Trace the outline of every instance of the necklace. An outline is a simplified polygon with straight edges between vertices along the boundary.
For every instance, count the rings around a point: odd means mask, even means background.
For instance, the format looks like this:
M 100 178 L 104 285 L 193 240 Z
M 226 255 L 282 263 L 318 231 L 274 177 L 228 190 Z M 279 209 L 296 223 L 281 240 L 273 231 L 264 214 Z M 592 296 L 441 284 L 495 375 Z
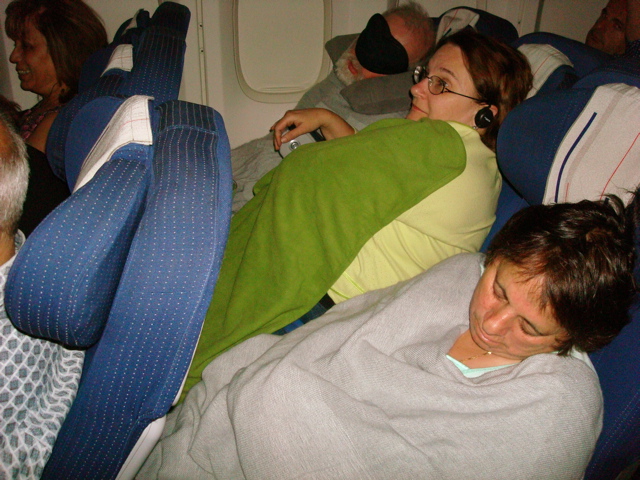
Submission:
M 493 353 L 490 351 L 485 351 L 487 352 L 473 356 L 470 357 L 463 360 L 462 359 L 462 363 L 487 355 L 491 355 Z

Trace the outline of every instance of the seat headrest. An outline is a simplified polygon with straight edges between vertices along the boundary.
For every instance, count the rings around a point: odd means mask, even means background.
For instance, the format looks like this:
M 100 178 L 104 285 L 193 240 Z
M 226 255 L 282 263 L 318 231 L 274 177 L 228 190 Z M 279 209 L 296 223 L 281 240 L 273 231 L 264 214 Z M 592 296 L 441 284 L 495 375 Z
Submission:
M 531 67 L 533 75 L 533 86 L 528 95 L 528 98 L 538 93 L 546 93 L 561 89 L 568 88 L 572 86 L 578 78 L 572 63 L 567 56 L 553 46 L 546 44 L 523 44 L 517 48 L 527 59 Z
M 438 28 L 437 30 L 436 41 L 459 30 L 470 27 L 483 34 L 500 40 L 508 44 L 512 43 L 518 38 L 518 34 L 517 30 L 512 23 L 505 19 L 483 10 L 469 7 L 455 7 L 444 12 L 437 20 Z
M 78 190 L 47 217 L 32 233 L 18 255 L 10 272 L 5 294 L 5 306 L 14 324 L 26 333 L 58 342 L 71 347 L 88 348 L 98 340 L 106 323 L 128 254 L 130 245 L 142 216 L 151 175 L 150 168 L 153 155 L 153 146 L 121 141 L 116 146 L 117 150 L 110 152 L 97 141 L 100 162 L 89 161 L 84 187 Z M 72 138 L 82 139 L 81 130 L 85 120 L 84 114 L 92 118 L 98 109 L 105 116 L 104 108 L 114 109 L 113 120 L 105 130 L 130 129 L 131 116 L 127 111 L 130 100 L 100 98 L 87 105 L 76 118 L 80 131 L 71 132 Z M 141 101 L 149 108 L 148 98 L 142 97 Z M 104 135 L 101 140 L 111 141 L 109 135 Z M 118 115 L 122 109 L 126 113 Z
M 582 77 L 597 67 L 610 60 L 611 56 L 594 48 L 588 46 L 583 43 L 555 34 L 543 32 L 529 33 L 512 42 L 512 46 L 517 48 L 525 44 L 546 44 L 551 46 L 563 53 L 571 62 L 575 70 L 578 77 Z
M 605 62 L 583 77 L 575 83 L 574 88 L 594 88 L 603 85 L 613 83 L 622 83 L 635 86 L 640 88 L 640 60 L 635 58 L 621 57 Z
M 640 145 L 637 141 L 640 136 L 640 88 L 623 84 L 608 84 L 596 88 L 588 103 L 567 132 L 558 149 L 548 176 L 543 203 L 560 202 L 575 202 L 585 199 L 599 199 L 608 193 L 616 194 L 626 202 L 640 182 Z
M 634 191 L 640 179 L 640 145 L 636 147 L 636 140 L 640 134 L 640 89 L 622 84 L 612 84 L 592 89 L 571 89 L 533 97 L 517 107 L 508 115 L 499 132 L 497 147 L 498 161 L 504 176 L 529 204 L 572 201 L 600 198 L 604 193 L 615 193 L 624 198 L 628 196 L 628 191 Z
M 69 138 L 73 139 L 92 121 L 99 123 L 101 118 L 110 118 L 109 122 L 101 131 L 98 139 L 87 154 L 83 149 L 77 149 L 78 145 L 70 141 L 67 150 L 66 168 L 68 181 L 74 184 L 72 191 L 76 191 L 87 183 L 103 165 L 107 163 L 118 149 L 126 145 L 133 143 L 141 145 L 153 145 L 153 138 L 149 106 L 152 97 L 137 95 L 124 100 L 106 97 L 95 100 L 83 108 L 72 122 Z M 111 111 L 116 104 L 117 110 Z
M 507 115 L 499 131 L 497 143 L 497 157 L 500 168 L 504 177 L 530 205 L 542 203 L 547 177 L 557 150 L 567 132 L 590 98 L 593 92 L 588 90 L 573 90 L 569 89 L 532 97 L 516 107 Z
M 65 173 L 65 178 L 70 191 L 73 190 L 83 162 L 99 139 L 115 113 L 122 104 L 124 99 L 107 96 L 94 99 L 82 107 L 73 118 L 68 127 L 64 147 L 63 166 Z
M 95 52 L 87 59 L 83 65 L 79 81 L 78 91 L 81 93 L 96 83 L 103 73 L 112 56 L 114 51 L 121 45 L 137 45 L 140 35 L 149 24 L 149 14 L 146 10 L 140 9 L 132 18 L 125 21 L 119 28 L 114 36 L 113 41 L 107 46 Z

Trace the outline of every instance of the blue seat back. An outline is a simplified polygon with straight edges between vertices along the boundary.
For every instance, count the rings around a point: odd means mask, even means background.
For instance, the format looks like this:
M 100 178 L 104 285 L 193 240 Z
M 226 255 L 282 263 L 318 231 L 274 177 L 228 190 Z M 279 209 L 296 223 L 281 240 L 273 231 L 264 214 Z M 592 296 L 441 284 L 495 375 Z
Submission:
M 51 128 L 47 143 L 47 155 L 51 168 L 58 177 L 66 181 L 71 189 L 75 183 L 75 178 L 66 174 L 68 164 L 76 165 L 82 162 L 89 151 L 82 151 L 75 155 L 67 155 L 67 142 L 78 140 L 69 138 L 69 130 L 71 123 L 81 108 L 95 98 L 103 96 L 118 96 L 147 95 L 152 97 L 159 103 L 178 98 L 183 68 L 186 45 L 185 41 L 190 19 L 190 11 L 186 6 L 171 2 L 163 2 L 158 7 L 151 18 L 130 33 L 124 32 L 105 50 L 112 53 L 115 47 L 121 45 L 126 41 L 131 41 L 133 66 L 129 71 L 114 67 L 102 73 L 107 66 L 105 51 L 96 52 L 89 60 L 86 68 L 83 72 L 85 79 L 80 79 L 84 89 L 64 106 L 59 113 Z M 86 128 L 83 136 L 84 144 L 93 145 L 102 131 L 103 125 L 90 125 Z M 97 70 L 103 74 L 95 80 Z
M 602 85 L 613 83 L 622 83 L 640 88 L 640 59 L 627 57 L 623 57 L 613 59 L 603 63 L 578 80 L 573 87 L 578 88 L 593 88 Z
M 230 149 L 221 116 L 211 108 L 172 100 L 150 109 L 153 145 L 130 144 L 120 148 L 94 175 L 36 229 L 17 258 L 7 286 L 6 303 L 10 315 L 24 331 L 72 346 L 88 347 L 78 393 L 58 436 L 42 479 L 114 479 L 144 430 L 153 421 L 165 415 L 178 395 L 192 358 L 219 271 L 231 218 L 231 184 Z M 123 104 L 125 100 L 111 97 L 110 102 Z M 105 98 L 94 101 L 100 104 L 108 103 Z
M 507 115 L 499 131 L 497 145 L 497 155 L 499 166 L 504 178 L 503 187 L 498 203 L 495 222 L 483 244 L 481 251 L 485 251 L 493 237 L 513 214 L 525 206 L 542 203 L 548 176 L 557 151 L 563 139 L 577 117 L 582 111 L 593 94 L 593 89 L 573 90 L 558 91 L 545 95 L 537 95 L 524 102 Z

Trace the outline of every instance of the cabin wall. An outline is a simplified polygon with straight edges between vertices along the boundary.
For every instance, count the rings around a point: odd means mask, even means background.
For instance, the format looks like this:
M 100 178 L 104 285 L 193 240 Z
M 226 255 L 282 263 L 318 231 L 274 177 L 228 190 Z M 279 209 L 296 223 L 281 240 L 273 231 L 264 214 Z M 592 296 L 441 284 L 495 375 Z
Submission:
M 177 0 L 190 8 L 192 16 L 187 42 L 187 50 L 180 99 L 210 105 L 223 115 L 233 147 L 267 133 L 269 128 L 286 110 L 294 107 L 304 90 L 288 95 L 267 95 L 258 100 L 248 97 L 239 82 L 234 53 L 233 0 Z M 419 0 L 434 17 L 455 6 L 468 6 L 484 9 L 511 21 L 522 35 L 536 30 L 549 31 L 582 41 L 608 0 Z M 305 45 L 306 38 L 294 37 L 292 32 L 306 29 L 307 20 L 286 5 L 299 6 L 302 0 L 268 0 L 278 14 L 276 28 L 273 21 L 265 22 L 266 27 L 262 37 L 272 42 L 267 55 L 262 55 L 264 72 L 282 71 L 281 78 L 286 79 L 292 75 L 286 72 L 313 69 L 311 77 L 323 78 L 329 71 L 326 55 L 322 66 L 323 53 L 317 34 Z M 372 14 L 397 4 L 400 0 L 303 0 L 314 4 L 328 2 L 330 9 L 325 19 L 328 37 L 361 31 Z M 141 7 L 153 12 L 159 0 L 142 0 L 119 2 L 108 0 L 85 0 L 103 17 L 110 39 L 125 19 L 129 18 Z M 14 66 L 7 61 L 14 44 L 4 35 L 0 46 L 0 93 L 15 100 L 26 109 L 37 101 L 36 95 L 21 91 Z M 307 52 L 312 52 L 317 60 L 313 67 L 299 65 Z M 10 0 L 0 0 L 1 19 L 4 24 L 4 11 Z M 253 1 L 258 6 L 266 0 L 238 0 L 246 7 Z
M 249 140 L 267 134 L 270 126 L 287 110 L 293 108 L 303 92 L 296 95 L 294 99 L 286 101 L 257 101 L 245 95 L 238 83 L 233 56 L 233 23 L 222 19 L 232 19 L 233 0 L 193 0 L 202 5 L 202 9 L 198 24 L 202 25 L 201 48 L 204 52 L 204 61 L 199 62 L 194 58 L 200 49 L 188 49 L 184 77 L 194 79 L 199 74 L 203 81 L 201 95 L 197 97 L 188 95 L 195 93 L 195 88 L 187 89 L 185 99 L 205 103 L 217 109 L 224 117 L 232 146 L 237 146 Z M 468 1 L 454 0 L 420 0 L 431 16 L 437 16 L 455 6 L 468 6 L 486 9 L 513 22 L 521 34 L 534 31 L 538 0 L 472 0 Z M 330 37 L 362 31 L 372 13 L 383 11 L 399 2 L 392 0 L 333 0 L 331 4 Z M 265 69 L 271 61 L 289 60 L 298 50 L 323 48 L 318 42 L 304 46 L 305 37 L 297 38 L 283 35 L 276 38 L 282 42 L 280 46 L 273 48 L 273 55 L 265 63 Z M 292 23 L 305 22 L 305 18 L 292 17 L 284 21 Z M 285 16 L 290 9 L 281 7 L 277 10 Z M 264 36 L 274 36 L 274 30 L 268 29 Z M 326 68 L 318 78 L 322 78 L 330 71 Z M 289 66 L 297 68 L 293 60 Z M 288 0 L 295 3 L 300 0 Z
M 555 0 L 544 0 L 543 12 L 539 30 L 556 33 L 579 41 L 584 41 L 589 30 L 599 16 L 602 10 L 608 2 L 608 0 L 583 0 L 577 1 Z

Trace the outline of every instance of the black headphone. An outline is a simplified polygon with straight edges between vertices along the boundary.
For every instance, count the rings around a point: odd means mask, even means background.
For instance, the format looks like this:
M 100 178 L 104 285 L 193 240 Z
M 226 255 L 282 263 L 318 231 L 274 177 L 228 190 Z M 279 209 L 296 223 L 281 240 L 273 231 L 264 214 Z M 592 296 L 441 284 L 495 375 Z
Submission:
M 476 113 L 474 121 L 477 128 L 485 128 L 489 127 L 494 120 L 494 114 L 489 106 L 488 106 L 481 109 Z

